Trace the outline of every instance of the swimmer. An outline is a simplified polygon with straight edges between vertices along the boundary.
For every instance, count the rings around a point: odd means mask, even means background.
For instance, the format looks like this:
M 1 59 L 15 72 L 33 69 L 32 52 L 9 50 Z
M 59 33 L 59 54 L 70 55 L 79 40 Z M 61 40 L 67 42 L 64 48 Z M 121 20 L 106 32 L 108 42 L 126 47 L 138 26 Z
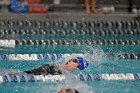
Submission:
M 59 93 L 79 93 L 76 89 L 72 88 L 68 88 L 70 89 L 63 89 L 58 92 Z
M 77 68 L 81 70 L 83 70 L 88 67 L 88 63 L 84 58 L 80 57 L 75 57 L 77 58 L 71 59 L 67 62 L 64 64 L 47 64 L 35 69 L 30 70 L 26 71 L 23 71 L 28 74 L 39 75 L 59 75 L 63 74 L 65 70 L 69 71 L 73 71 L 77 69 Z

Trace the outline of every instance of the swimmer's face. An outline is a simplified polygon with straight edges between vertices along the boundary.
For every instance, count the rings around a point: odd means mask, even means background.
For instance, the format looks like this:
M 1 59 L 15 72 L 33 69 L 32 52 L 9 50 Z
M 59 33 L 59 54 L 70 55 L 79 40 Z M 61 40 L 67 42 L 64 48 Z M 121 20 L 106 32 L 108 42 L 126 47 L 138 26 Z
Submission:
M 68 61 L 65 65 L 65 66 L 67 70 L 72 70 L 70 71 L 75 70 L 78 68 L 79 64 L 77 60 L 78 59 L 72 59 Z
M 65 90 L 61 90 L 57 93 L 66 93 L 66 91 Z
M 74 89 L 64 89 L 62 90 L 61 90 L 57 93 L 76 93 L 76 90 Z

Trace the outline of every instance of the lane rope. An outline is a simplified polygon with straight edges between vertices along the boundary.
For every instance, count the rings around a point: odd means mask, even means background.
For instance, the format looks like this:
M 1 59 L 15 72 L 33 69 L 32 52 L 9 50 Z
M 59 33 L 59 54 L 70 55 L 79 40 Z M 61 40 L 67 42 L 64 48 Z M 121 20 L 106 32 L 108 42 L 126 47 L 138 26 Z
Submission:
M 49 45 L 140 45 L 140 40 L 0 40 L 0 46 L 3 47 L 9 47 L 13 48 L 17 46 L 18 45 L 42 45 L 40 46 Z
M 40 81 L 45 82 L 45 81 L 50 82 L 62 81 L 66 79 L 66 76 L 64 75 L 6 75 L 4 76 L 0 76 L 0 83 L 7 82 L 36 82 Z M 118 80 L 140 80 L 140 73 L 135 73 L 137 74 L 128 73 L 124 74 L 122 73 L 118 74 L 112 73 L 114 74 L 85 74 L 87 75 L 83 74 L 75 75 L 76 78 L 77 76 L 79 80 L 84 81 L 103 81 Z
M 0 26 L 15 27 L 38 27 L 53 28 L 71 28 L 75 29 L 80 28 L 84 29 L 87 28 L 91 28 L 98 29 L 103 28 L 108 29 L 106 28 L 113 29 L 139 29 L 140 27 L 140 22 L 137 20 L 133 20 L 129 21 L 131 20 L 115 21 L 116 20 L 112 21 L 105 21 L 105 20 L 103 21 L 99 20 L 101 21 L 97 20 L 99 21 L 92 20 L 88 21 L 78 21 L 80 20 L 76 21 L 54 21 L 50 20 L 46 21 L 28 21 L 30 20 L 26 21 L 19 21 L 19 20 L 17 21 L 13 20 L 15 21 L 7 20 L 3 20 L 0 22 Z M 25 10 L 28 10 L 25 8 L 28 8 L 26 4 L 26 3 L 24 4 L 23 5 L 25 9 L 24 11 L 22 12 L 26 12 Z M 20 5 L 19 7 L 21 7 Z
M 75 29 L 77 30 L 73 29 L 66 29 L 68 30 L 64 29 L 14 29 L 16 30 L 12 29 L 2 29 L 0 30 L 0 34 L 1 36 L 5 35 L 9 35 L 7 36 L 12 35 L 12 36 L 15 35 L 73 35 L 71 34 L 76 35 L 98 35 L 103 36 L 108 35 L 106 36 L 111 35 L 133 35 L 138 36 L 140 34 L 140 30 L 138 29 L 130 30 L 132 29 L 125 30 L 127 29 L 118 29 L 120 30 L 116 29 L 115 30 L 113 29 L 94 29 L 96 30 L 90 29 L 77 29 L 79 30 Z
M 63 58 L 65 58 L 71 56 L 83 56 L 81 57 L 86 56 L 88 55 L 86 54 L 0 54 L 0 60 L 23 60 L 27 61 L 31 60 L 29 61 L 35 60 L 33 61 L 40 60 L 57 60 Z M 140 59 L 140 54 L 138 53 L 123 53 L 125 54 L 121 53 L 123 54 L 110 54 L 115 56 L 113 57 L 116 57 L 122 59 Z

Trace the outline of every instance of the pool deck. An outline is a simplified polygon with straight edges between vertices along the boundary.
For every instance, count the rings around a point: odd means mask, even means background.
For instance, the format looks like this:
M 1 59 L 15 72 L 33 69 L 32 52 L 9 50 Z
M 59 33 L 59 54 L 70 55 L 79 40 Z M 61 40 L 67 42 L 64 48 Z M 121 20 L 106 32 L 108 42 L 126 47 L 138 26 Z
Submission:
M 50 12 L 47 14 L 23 14 L 7 13 L 1 13 L 0 16 L 0 20 L 41 20 L 39 21 L 44 20 L 55 20 L 53 21 L 62 20 L 81 20 L 83 21 L 88 20 L 86 21 L 91 20 L 132 20 L 136 19 L 137 16 L 138 18 L 138 14 L 136 14 L 125 12 L 118 12 L 107 14 L 92 14 L 92 13 L 88 15 L 84 12 L 86 11 L 69 11 L 67 12 Z

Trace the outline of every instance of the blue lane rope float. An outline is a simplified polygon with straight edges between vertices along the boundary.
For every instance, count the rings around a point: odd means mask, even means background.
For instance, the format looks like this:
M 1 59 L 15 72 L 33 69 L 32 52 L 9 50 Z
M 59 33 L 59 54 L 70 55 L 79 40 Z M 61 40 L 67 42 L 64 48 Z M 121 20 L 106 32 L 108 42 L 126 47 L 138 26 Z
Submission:
M 38 45 L 42 46 L 47 45 L 140 45 L 140 40 L 123 40 L 119 39 L 121 40 L 0 40 L 0 46 L 7 47 L 11 47 L 13 48 L 17 46 L 18 45 Z
M 6 75 L 4 76 L 0 76 L 0 83 L 9 82 L 36 82 L 41 81 L 46 82 L 44 81 L 51 82 L 62 81 L 66 79 L 66 76 L 64 75 Z M 77 76 L 79 80 L 84 81 L 102 81 L 117 80 L 140 80 L 140 73 L 132 74 L 133 73 L 122 74 L 124 73 L 117 74 L 113 73 L 115 74 L 85 74 L 87 75 L 83 74 L 75 75 L 76 78 Z
M 27 60 L 25 61 L 34 60 L 34 61 L 37 60 L 57 60 L 63 58 L 65 58 L 71 56 L 85 56 L 88 54 L 0 54 L 0 60 Z M 123 54 L 117 54 L 119 55 L 111 54 L 116 56 L 114 57 L 117 57 L 121 59 L 140 59 L 140 54 L 132 53 L 123 53 L 125 54 L 121 53 Z

